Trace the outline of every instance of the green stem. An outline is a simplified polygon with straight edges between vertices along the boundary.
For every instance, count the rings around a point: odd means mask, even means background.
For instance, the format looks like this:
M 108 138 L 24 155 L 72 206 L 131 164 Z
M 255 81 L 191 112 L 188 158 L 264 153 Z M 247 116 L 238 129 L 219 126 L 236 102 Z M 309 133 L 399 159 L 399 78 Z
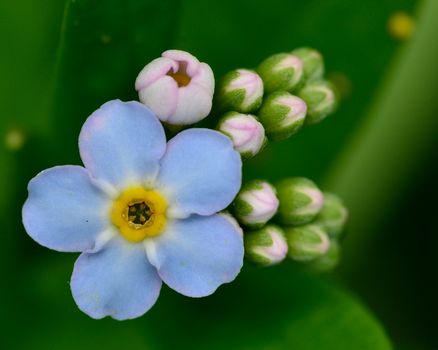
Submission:
M 438 1 L 428 0 L 423 2 L 419 12 L 416 33 L 410 42 L 406 45 L 391 68 L 368 114 L 327 178 L 326 187 L 342 196 L 350 209 L 351 216 L 349 232 L 344 245 L 345 268 L 347 273 L 355 271 L 360 264 L 365 262 L 372 252 L 372 245 L 378 232 L 378 226 L 396 202 L 399 194 L 409 186 L 409 181 L 425 159 L 427 152 L 437 140 L 438 120 L 437 96 L 438 86 L 438 48 L 436 34 L 438 30 Z

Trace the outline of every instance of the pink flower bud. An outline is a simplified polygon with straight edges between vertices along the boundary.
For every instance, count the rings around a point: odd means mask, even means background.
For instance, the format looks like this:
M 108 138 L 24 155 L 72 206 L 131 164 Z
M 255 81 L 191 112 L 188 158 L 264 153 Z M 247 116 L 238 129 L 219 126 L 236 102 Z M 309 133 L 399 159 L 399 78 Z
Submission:
M 178 125 L 184 125 L 196 123 L 206 117 L 210 112 L 212 105 L 212 101 L 214 90 L 214 76 L 210 67 L 205 63 L 201 63 L 198 59 L 187 52 L 176 50 L 168 50 L 163 53 L 161 57 L 154 60 L 145 66 L 138 76 L 135 83 L 135 87 L 139 94 L 140 101 L 152 110 L 161 121 L 171 124 Z
M 243 114 L 235 112 L 226 113 L 219 123 L 218 130 L 230 137 L 236 150 L 245 158 L 250 158 L 256 155 L 261 150 L 264 145 L 266 140 L 264 128 L 260 122 L 253 116 L 249 114 Z

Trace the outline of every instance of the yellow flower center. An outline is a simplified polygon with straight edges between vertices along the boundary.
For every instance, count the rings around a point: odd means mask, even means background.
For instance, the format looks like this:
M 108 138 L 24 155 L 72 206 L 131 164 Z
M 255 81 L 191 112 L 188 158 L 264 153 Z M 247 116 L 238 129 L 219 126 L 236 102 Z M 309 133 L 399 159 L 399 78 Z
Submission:
M 178 71 L 174 72 L 172 69 L 167 73 L 167 75 L 173 78 L 176 82 L 178 86 L 178 87 L 182 87 L 186 86 L 190 83 L 191 79 L 191 78 L 187 73 L 186 71 L 187 67 L 187 62 L 179 62 L 179 67 Z
M 165 199 L 159 192 L 141 187 L 132 187 L 122 192 L 118 198 L 114 202 L 111 211 L 111 217 L 113 224 L 117 227 L 124 238 L 132 242 L 139 242 L 148 237 L 156 236 L 162 233 L 166 223 L 166 215 L 167 203 Z

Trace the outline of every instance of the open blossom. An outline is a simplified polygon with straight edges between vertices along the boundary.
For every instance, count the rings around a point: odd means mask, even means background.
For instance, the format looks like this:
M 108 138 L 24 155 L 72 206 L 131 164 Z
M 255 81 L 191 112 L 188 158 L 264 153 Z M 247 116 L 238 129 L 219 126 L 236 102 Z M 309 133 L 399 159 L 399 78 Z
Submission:
M 214 76 L 209 64 L 199 62 L 197 58 L 187 52 L 178 50 L 168 50 L 163 53 L 161 57 L 154 60 L 145 66 L 138 76 L 135 83 L 135 87 L 139 94 L 139 98 L 141 102 L 151 109 L 160 120 L 167 123 L 177 125 L 184 125 L 196 123 L 206 117 L 211 112 L 214 89 Z
M 88 118 L 83 127 L 79 139 L 80 155 L 85 166 L 58 166 L 42 172 L 29 182 L 29 196 L 23 208 L 23 221 L 28 234 L 41 245 L 58 251 L 82 253 L 76 261 L 71 281 L 72 294 L 79 308 L 93 318 L 109 316 L 119 320 L 138 317 L 150 309 L 158 298 L 162 282 L 183 295 L 194 297 L 210 295 L 222 284 L 232 281 L 241 269 L 244 253 L 242 236 L 237 226 L 217 213 L 229 205 L 239 190 L 241 183 L 241 159 L 228 138 L 217 131 L 205 129 L 189 129 L 178 134 L 166 144 L 163 127 L 151 111 L 139 102 L 112 101 L 105 104 Z
M 218 125 L 218 130 L 230 137 L 236 150 L 245 158 L 250 158 L 256 155 L 263 147 L 266 141 L 265 133 L 263 125 L 252 115 L 230 112 L 223 116 Z

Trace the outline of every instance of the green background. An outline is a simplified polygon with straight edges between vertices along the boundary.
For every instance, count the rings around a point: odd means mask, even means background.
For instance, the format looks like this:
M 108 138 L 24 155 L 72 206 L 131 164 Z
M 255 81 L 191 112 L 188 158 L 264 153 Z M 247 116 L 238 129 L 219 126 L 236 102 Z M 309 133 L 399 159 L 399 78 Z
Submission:
M 4 139 L 11 128 L 21 129 L 26 138 L 21 150 L 12 151 L 3 144 L 0 149 L 1 275 L 1 343 L 8 349 L 299 349 L 438 349 L 436 316 L 438 309 L 436 202 L 437 195 L 438 73 L 436 66 L 438 59 L 438 1 L 372 0 L 364 2 L 341 0 L 200 1 L 190 0 L 24 0 L 20 1 L 4 0 L 0 5 L 0 33 L 2 48 L 0 59 L 0 136 Z M 303 45 L 315 47 L 324 54 L 328 76 L 344 77 L 349 88 L 337 112 L 319 125 L 306 128 L 289 140 L 272 144 L 260 155 L 246 164 L 246 178 L 260 177 L 274 181 L 286 176 L 307 176 L 317 181 L 323 189 L 338 192 L 346 201 L 351 213 L 350 225 L 343 246 L 343 261 L 335 273 L 325 276 L 313 275 L 288 262 L 273 268 L 262 269 L 246 266 L 235 282 L 221 287 L 213 296 L 203 299 L 187 299 L 165 287 L 155 307 L 140 319 L 123 322 L 106 319 L 96 322 L 80 312 L 71 297 L 68 282 L 76 254 L 60 254 L 39 246 L 26 235 L 21 223 L 21 206 L 25 200 L 27 182 L 39 171 L 58 164 L 79 164 L 77 137 L 85 118 L 107 100 L 118 98 L 125 100 L 136 99 L 133 83 L 140 69 L 167 48 L 185 49 L 211 65 L 217 77 L 234 68 L 254 66 L 270 54 L 289 50 Z M 396 11 L 404 11 L 413 15 L 417 23 L 417 30 L 411 41 L 401 42 L 389 36 L 387 28 L 388 17 Z

